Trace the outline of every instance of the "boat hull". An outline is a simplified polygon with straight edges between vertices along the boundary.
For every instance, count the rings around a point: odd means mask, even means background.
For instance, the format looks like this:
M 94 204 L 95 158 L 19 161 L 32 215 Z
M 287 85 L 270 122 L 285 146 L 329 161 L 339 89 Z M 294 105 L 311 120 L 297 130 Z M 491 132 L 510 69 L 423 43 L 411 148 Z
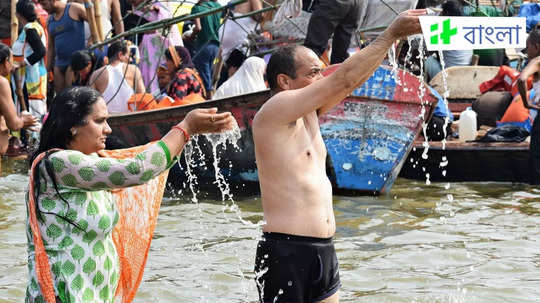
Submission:
M 422 157 L 424 150 L 421 143 L 417 143 L 409 155 L 399 176 L 411 179 L 437 181 L 441 182 L 484 181 L 507 182 L 529 182 L 529 146 L 527 142 L 519 143 L 469 143 L 449 142 L 443 149 L 442 142 L 431 142 L 427 154 L 427 158 Z
M 412 146 L 414 139 L 420 130 L 423 119 L 428 118 L 436 101 L 430 94 L 424 93 L 423 102 L 419 96 L 421 86 L 417 78 L 400 70 L 398 81 L 393 78 L 394 73 L 389 68 L 379 67 L 372 77 L 342 102 L 320 117 L 321 132 L 328 151 L 327 172 L 336 189 L 376 195 L 389 191 Z M 238 143 L 240 151 L 230 146 L 224 147 L 219 152 L 221 159 L 230 162 L 224 173 L 231 182 L 257 182 L 257 178 L 252 131 L 252 121 L 257 111 L 271 95 L 267 91 L 212 101 L 186 106 L 112 116 L 109 120 L 112 129 L 110 149 L 143 144 L 160 138 L 167 133 L 171 126 L 181 121 L 191 109 L 205 107 L 217 107 L 221 111 L 230 111 L 236 119 L 242 135 Z M 200 181 L 207 178 L 214 179 L 214 173 L 206 169 L 200 169 L 195 172 Z M 204 150 L 209 151 L 209 144 L 203 140 L 200 144 Z M 186 177 L 180 172 L 176 175 L 176 179 Z M 332 73 L 335 67 L 329 69 L 326 73 Z M 211 162 L 204 167 L 212 167 Z M 175 183 L 183 184 L 177 179 Z

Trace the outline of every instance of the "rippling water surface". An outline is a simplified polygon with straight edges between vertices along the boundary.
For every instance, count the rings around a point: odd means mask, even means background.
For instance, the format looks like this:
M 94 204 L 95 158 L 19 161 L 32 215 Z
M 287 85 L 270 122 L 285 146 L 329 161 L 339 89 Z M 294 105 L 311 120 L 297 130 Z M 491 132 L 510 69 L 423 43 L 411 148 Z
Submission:
M 342 280 L 341 302 L 540 302 L 540 190 L 531 186 L 494 183 L 452 183 L 448 189 L 446 183 L 433 183 L 427 187 L 424 183 L 398 179 L 389 196 L 380 197 L 334 197 L 334 206 L 338 228 L 335 240 Z M 256 302 L 257 296 L 252 271 L 256 244 L 261 231 L 262 210 L 258 196 L 236 197 L 236 206 L 202 197 L 197 204 L 190 202 L 190 194 L 182 198 L 169 195 L 163 202 L 143 281 L 135 302 Z M 24 232 L 25 209 L 24 200 L 27 177 L 22 167 L 8 163 L 0 180 L 0 302 L 23 302 L 26 279 L 26 240 Z M 19 171 L 17 174 L 6 175 L 6 171 Z

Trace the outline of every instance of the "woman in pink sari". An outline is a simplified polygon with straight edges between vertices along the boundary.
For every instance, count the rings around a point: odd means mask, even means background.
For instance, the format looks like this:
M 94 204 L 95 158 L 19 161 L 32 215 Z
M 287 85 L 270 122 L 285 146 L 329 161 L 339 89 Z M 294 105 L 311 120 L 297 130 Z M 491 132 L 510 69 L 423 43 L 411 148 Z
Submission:
M 146 88 L 146 91 L 154 91 L 159 88 L 155 71 L 160 65 L 166 61 L 164 54 L 170 44 L 177 46 L 183 46 L 182 39 L 177 26 L 171 26 L 168 35 L 164 36 L 161 31 L 152 31 L 144 34 L 141 41 L 136 41 L 138 42 L 141 59 L 139 65 Z M 134 10 L 134 14 L 142 18 L 147 22 L 153 22 L 173 17 L 173 13 L 167 3 L 156 2 L 146 5 L 136 11 L 135 8 L 145 0 L 128 0 L 132 5 Z

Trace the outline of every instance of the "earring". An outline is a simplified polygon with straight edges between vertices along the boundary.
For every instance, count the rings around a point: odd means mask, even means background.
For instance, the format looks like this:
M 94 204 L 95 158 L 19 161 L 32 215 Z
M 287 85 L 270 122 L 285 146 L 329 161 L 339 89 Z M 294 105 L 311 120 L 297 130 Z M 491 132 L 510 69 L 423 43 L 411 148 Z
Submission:
M 72 129 L 71 131 L 72 137 L 76 136 L 77 132 L 77 129 Z

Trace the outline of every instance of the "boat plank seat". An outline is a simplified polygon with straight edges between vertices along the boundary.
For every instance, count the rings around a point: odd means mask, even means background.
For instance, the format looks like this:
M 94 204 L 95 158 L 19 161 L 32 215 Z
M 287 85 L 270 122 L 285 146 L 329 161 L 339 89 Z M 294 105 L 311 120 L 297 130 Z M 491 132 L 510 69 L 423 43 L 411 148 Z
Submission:
M 479 66 L 454 66 L 446 69 L 447 75 L 448 75 L 446 80 L 449 93 L 448 100 L 469 100 L 471 101 L 477 99 L 481 94 L 478 86 L 483 82 L 490 80 L 495 77 L 499 70 L 499 66 Z M 436 75 L 429 83 L 433 88 L 442 95 L 445 93 L 443 74 L 442 72 Z

